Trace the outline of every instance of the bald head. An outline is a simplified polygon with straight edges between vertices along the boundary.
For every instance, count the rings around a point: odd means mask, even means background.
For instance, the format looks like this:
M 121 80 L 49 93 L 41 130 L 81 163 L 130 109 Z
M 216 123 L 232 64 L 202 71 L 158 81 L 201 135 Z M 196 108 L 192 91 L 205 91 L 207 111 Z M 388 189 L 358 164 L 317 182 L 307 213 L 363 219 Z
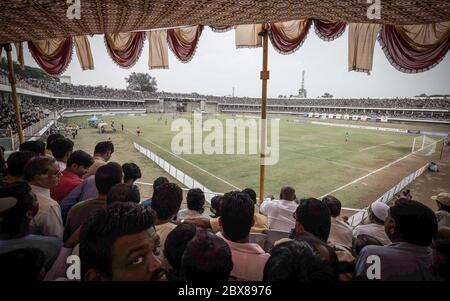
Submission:
M 283 200 L 291 201 L 295 200 L 296 196 L 295 194 L 295 190 L 293 187 L 289 186 L 283 186 L 280 193 L 280 198 Z

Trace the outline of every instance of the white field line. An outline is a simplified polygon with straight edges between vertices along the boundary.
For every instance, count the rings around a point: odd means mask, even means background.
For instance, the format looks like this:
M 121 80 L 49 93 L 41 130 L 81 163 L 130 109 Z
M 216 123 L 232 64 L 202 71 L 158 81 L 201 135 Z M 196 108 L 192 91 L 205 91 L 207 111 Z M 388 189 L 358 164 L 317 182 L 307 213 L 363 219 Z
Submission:
M 422 150 L 423 149 L 417 149 L 419 150 L 410 153 L 394 161 L 383 166 L 378 169 L 371 172 L 348 183 L 329 192 L 320 197 L 321 198 L 322 198 L 333 193 L 341 190 L 364 179 L 395 164 L 409 157 Z M 437 141 L 436 140 L 436 144 L 444 140 L 446 138 L 443 138 Z
M 209 172 L 195 164 L 175 154 L 161 146 L 147 139 L 143 138 L 140 136 L 138 137 L 145 141 L 154 145 L 162 150 L 167 153 L 179 159 L 192 166 L 209 175 L 221 181 L 226 184 L 235 189 L 241 190 L 242 189 L 238 187 L 219 177 Z M 130 133 L 130 134 L 134 134 L 133 132 L 127 129 L 126 131 Z
M 359 150 L 360 152 L 372 149 L 386 145 L 392 144 L 396 142 L 395 141 L 391 141 L 386 143 L 376 145 L 374 146 L 367 147 L 360 150 Z

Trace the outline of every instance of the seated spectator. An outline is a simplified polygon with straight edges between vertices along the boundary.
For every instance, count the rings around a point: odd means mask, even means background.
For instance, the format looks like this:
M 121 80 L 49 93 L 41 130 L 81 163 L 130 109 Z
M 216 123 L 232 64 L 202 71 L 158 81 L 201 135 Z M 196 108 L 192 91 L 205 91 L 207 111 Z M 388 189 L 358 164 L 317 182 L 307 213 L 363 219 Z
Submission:
M 165 183 L 156 187 L 152 198 L 151 207 L 156 213 L 155 228 L 160 239 L 162 251 L 164 251 L 165 241 L 168 235 L 176 226 L 172 221 L 176 216 L 180 208 L 183 197 L 181 188 L 177 184 L 173 183 Z
M 165 177 L 158 177 L 158 178 L 154 180 L 153 185 L 153 191 L 155 191 L 158 186 L 165 183 L 169 183 L 169 180 Z M 151 204 L 152 198 L 150 198 L 142 202 L 142 205 L 146 206 L 150 206 Z
M 140 193 L 139 188 L 138 186 L 134 184 L 136 180 L 140 179 L 142 177 L 140 167 L 134 163 L 126 163 L 122 165 L 122 169 L 124 174 L 124 178 L 123 182 L 131 187 L 132 187 L 140 202 Z
M 61 172 L 65 170 L 67 166 L 67 161 L 71 154 L 72 154 L 73 150 L 74 143 L 69 139 L 67 138 L 58 138 L 51 143 L 50 147 L 53 156 L 57 161 Z
M 201 217 L 203 216 L 205 200 L 205 196 L 202 190 L 198 188 L 193 188 L 188 191 L 187 196 L 187 208 L 185 209 L 180 210 L 177 215 L 177 219 L 179 220 L 187 218 L 192 218 Z
M 38 140 L 36 141 L 27 141 L 23 143 L 19 146 L 19 151 L 30 151 L 35 153 L 38 155 L 43 156 L 46 154 L 45 150 L 46 150 L 44 142 Z
M 437 232 L 437 223 L 435 215 L 428 207 L 414 200 L 401 200 L 388 210 L 388 215 L 385 222 L 386 232 L 392 242 L 391 244 L 383 246 L 367 246 L 361 252 L 357 260 L 355 268 L 356 279 L 367 280 L 370 275 L 368 269 L 373 270 L 367 260 L 369 256 L 374 255 L 378 256 L 381 267 L 379 271 L 380 280 L 389 281 L 413 281 L 434 280 L 429 268 L 432 262 L 432 256 L 430 247 L 432 239 Z
M 429 170 L 433 172 L 437 172 L 439 171 L 439 167 L 438 166 L 435 162 L 431 162 L 428 168 Z
M 206 230 L 199 230 L 195 236 L 187 245 L 182 258 L 182 271 L 181 271 L 184 281 L 205 281 L 226 282 L 230 278 L 230 274 L 233 268 L 233 262 L 230 248 L 224 240 Z
M 295 221 L 293 218 L 293 214 L 298 206 L 294 201 L 296 198 L 294 187 L 286 186 L 281 189 L 280 196 L 280 200 L 264 200 L 260 206 L 260 212 L 268 217 L 268 223 L 269 229 L 277 230 L 280 231 L 289 232 L 293 229 L 295 225 Z
M 248 194 L 236 191 L 224 194 L 221 210 L 221 215 L 219 219 L 222 231 L 217 235 L 225 240 L 231 250 L 233 261 L 233 269 L 231 273 L 232 277 L 239 280 L 254 281 L 261 281 L 263 278 L 263 273 L 264 267 L 269 256 L 258 244 L 253 243 L 249 243 L 250 230 L 254 222 L 254 204 Z
M 219 195 L 215 195 L 211 200 L 211 206 L 210 210 L 212 214 L 209 216 L 212 218 L 218 218 L 220 215 L 220 208 L 222 201 L 223 197 Z
M 276 245 L 271 251 L 271 255 L 264 268 L 264 281 L 334 281 L 335 279 L 333 272 L 329 264 L 322 259 L 306 242 L 292 240 Z
M 385 220 L 388 214 L 389 206 L 382 202 L 376 201 L 368 208 L 368 217 L 369 223 L 356 226 L 353 230 L 353 236 L 356 238 L 362 234 L 370 235 L 379 241 L 384 245 L 390 244 L 391 242 L 387 235 L 385 231 Z
M 331 218 L 331 225 L 330 232 L 328 240 L 328 244 L 333 245 L 331 246 L 338 245 L 344 247 L 351 251 L 352 247 L 352 239 L 353 241 L 352 228 L 348 224 L 343 221 L 337 219 L 341 213 L 341 203 L 338 199 L 330 195 L 326 195 L 322 200 L 328 208 L 330 212 Z
M 53 157 L 52 152 L 50 146 L 54 140 L 61 138 L 65 138 L 64 136 L 58 133 L 53 133 L 48 136 L 46 142 L 46 151 L 45 151 L 47 156 L 49 156 Z
M 54 158 L 46 156 L 39 156 L 31 159 L 24 168 L 24 178 L 31 186 L 32 190 L 36 196 L 39 206 L 37 214 L 35 215 L 30 224 L 32 233 L 47 236 L 54 236 L 60 239 L 62 239 L 64 228 L 62 220 L 60 207 L 58 203 L 50 197 L 50 189 L 58 183 L 61 173 L 58 164 Z
M 180 272 L 182 260 L 182 257 L 187 245 L 192 239 L 196 235 L 197 229 L 194 225 L 186 224 L 180 224 L 169 233 L 166 239 L 165 243 L 164 252 L 164 256 L 169 264 L 167 275 L 168 280 L 172 281 L 177 280 L 181 280 L 180 276 Z
M 105 165 L 110 159 L 114 151 L 114 146 L 112 142 L 110 141 L 104 141 L 96 144 L 94 151 L 94 157 L 93 155 L 94 162 L 91 166 L 88 171 L 84 176 L 84 178 L 87 178 L 94 175 L 99 167 Z
M 54 187 L 50 189 L 50 194 L 53 199 L 59 203 L 75 188 L 82 183 L 82 177 L 87 171 L 89 167 L 93 164 L 93 160 L 91 156 L 85 152 L 81 150 L 77 150 L 71 154 L 67 162 L 67 167 L 62 173 L 59 183 Z
M 36 248 L 24 248 L 22 249 L 17 249 L 0 255 L 0 266 L 2 267 L 0 270 L 0 281 L 5 282 L 17 281 L 18 282 L 35 282 L 43 280 L 46 272 L 45 263 L 46 258 L 44 252 Z
M 106 207 L 106 203 L 107 195 L 110 189 L 117 184 L 122 183 L 122 178 L 123 176 L 121 166 L 115 162 L 111 162 L 107 164 L 99 167 L 95 175 L 95 184 L 98 191 L 98 196 L 94 199 L 80 202 L 73 206 L 68 213 L 64 231 L 64 242 L 84 223 L 98 211 Z
M 436 280 L 445 281 L 450 281 L 450 239 L 437 239 L 433 244 L 432 252 L 433 256 L 431 268 L 432 273 Z
M 82 280 L 89 281 L 144 281 L 159 280 L 161 276 L 161 263 L 157 256 L 159 240 L 154 227 L 154 219 L 153 212 L 148 208 L 132 203 L 118 203 L 99 211 L 82 226 L 80 237 L 80 251 L 81 273 Z
M 116 185 L 112 187 L 109 191 L 107 195 L 106 201 L 106 205 L 111 205 L 112 203 L 121 202 L 130 202 L 139 204 L 140 200 L 138 195 L 137 195 L 135 190 L 127 184 L 116 184 Z
M 410 200 L 414 198 L 412 196 L 409 189 L 408 189 L 402 192 L 402 198 Z
M 450 193 L 446 192 L 442 192 L 437 195 L 432 197 L 431 199 L 435 201 L 437 205 L 438 209 L 439 210 L 435 213 L 437 220 L 439 229 L 446 228 L 450 230 Z
M 268 229 L 268 217 L 255 211 L 254 217 L 255 219 L 255 223 L 253 226 L 251 231 L 252 233 L 257 232 L 262 232 Z M 245 189 L 241 191 L 248 194 L 256 206 L 257 203 L 257 197 L 256 193 L 253 189 L 249 188 L 245 188 Z M 259 229 L 256 232 L 255 229 Z
M 63 243 L 55 237 L 52 237 L 30 234 L 30 222 L 36 214 L 38 210 L 38 203 L 28 184 L 22 180 L 11 184 L 7 183 L 0 183 L 0 254 L 3 254 L 27 248 L 34 248 L 38 249 L 44 253 L 44 265 L 45 271 L 48 271 L 57 257 Z M 7 256 L 9 259 L 18 258 L 19 253 L 10 254 L 2 259 L 6 261 Z M 8 267 L 2 263 L 0 271 Z M 20 265 L 16 265 L 13 270 L 20 269 Z M 32 262 L 38 263 L 39 259 L 35 258 Z M 22 275 L 22 277 L 27 277 L 32 275 Z M 15 262 L 18 264 L 23 264 L 23 262 Z
M 31 158 L 36 157 L 36 153 L 28 151 L 18 151 L 20 152 L 15 152 L 10 155 L 7 160 L 7 168 L 6 170 L 7 174 L 3 180 L 7 182 L 12 183 L 18 181 L 24 181 L 23 176 L 24 168 Z

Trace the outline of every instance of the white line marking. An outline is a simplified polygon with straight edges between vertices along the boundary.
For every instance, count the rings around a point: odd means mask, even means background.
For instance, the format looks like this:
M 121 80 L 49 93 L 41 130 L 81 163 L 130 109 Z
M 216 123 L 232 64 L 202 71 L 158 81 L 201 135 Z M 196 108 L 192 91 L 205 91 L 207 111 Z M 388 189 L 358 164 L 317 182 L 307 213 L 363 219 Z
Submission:
M 145 141 L 154 145 L 162 150 L 167 153 L 185 162 L 207 174 L 221 181 L 226 184 L 235 189 L 242 190 L 242 189 L 215 175 L 202 168 L 191 162 L 175 154 L 161 146 L 147 139 L 143 138 L 140 135 L 139 138 Z M 127 129 L 126 131 L 134 135 L 135 134 L 131 131 Z
M 422 150 L 423 149 L 419 149 L 419 150 L 410 153 L 380 168 L 369 173 L 350 182 L 327 193 L 320 197 L 321 198 L 343 189 L 366 178 L 393 165 L 409 157 Z M 439 139 L 441 140 L 436 141 L 436 144 L 444 140 L 445 138 Z
M 358 151 L 360 151 L 360 152 L 372 149 L 386 145 L 392 144 L 396 142 L 395 141 L 391 141 L 389 142 L 377 145 L 364 148 Z

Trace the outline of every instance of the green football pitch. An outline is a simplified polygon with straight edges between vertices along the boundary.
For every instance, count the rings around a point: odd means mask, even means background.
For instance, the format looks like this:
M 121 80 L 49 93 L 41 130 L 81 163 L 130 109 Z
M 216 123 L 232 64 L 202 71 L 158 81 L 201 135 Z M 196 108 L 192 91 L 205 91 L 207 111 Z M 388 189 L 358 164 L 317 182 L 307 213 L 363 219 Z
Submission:
M 424 165 L 431 157 L 410 155 L 413 141 L 417 135 L 361 129 L 346 128 L 312 124 L 310 120 L 291 117 L 280 117 L 279 128 L 279 160 L 277 164 L 266 166 L 265 194 L 271 194 L 277 197 L 282 186 L 288 184 L 293 186 L 296 190 L 297 197 L 319 197 L 331 192 L 342 201 L 344 206 L 360 208 L 374 200 L 395 185 L 404 177 Z M 108 123 L 114 120 L 117 132 L 102 134 L 96 129 L 81 130 L 75 145 L 92 153 L 94 142 L 110 139 L 114 142 L 119 157 L 113 158 L 121 163 L 133 161 L 140 165 L 149 160 L 132 147 L 133 141 L 150 150 L 212 191 L 223 193 L 238 188 L 250 187 L 259 192 L 259 154 L 211 154 L 188 154 L 174 155 L 171 151 L 171 142 L 177 132 L 171 131 L 171 124 L 177 118 L 191 119 L 193 115 L 187 114 L 174 116 L 170 114 L 147 114 L 142 116 L 119 115 L 113 116 L 101 116 L 102 120 Z M 156 175 L 168 175 L 154 163 L 150 162 L 142 168 L 153 170 L 145 173 L 141 181 L 152 182 Z M 438 126 L 425 126 L 376 123 L 377 126 L 448 131 L 448 127 Z M 63 121 L 68 124 L 85 124 L 88 116 L 67 118 Z M 213 116 L 225 125 L 225 118 L 239 118 L 231 115 Z M 373 126 L 374 123 L 343 121 L 334 122 Z M 141 136 L 136 135 L 136 127 L 141 128 Z M 203 132 L 203 137 L 207 136 L 209 132 Z M 224 134 L 224 148 L 227 142 Z M 349 141 L 345 140 L 347 132 Z M 124 124 L 124 132 L 120 130 Z

